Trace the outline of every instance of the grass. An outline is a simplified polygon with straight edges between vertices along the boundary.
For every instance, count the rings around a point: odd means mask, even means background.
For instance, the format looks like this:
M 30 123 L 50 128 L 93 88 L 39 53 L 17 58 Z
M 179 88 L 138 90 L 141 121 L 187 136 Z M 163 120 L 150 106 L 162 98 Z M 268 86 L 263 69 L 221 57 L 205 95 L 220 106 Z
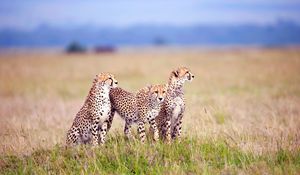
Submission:
M 0 54 L 0 174 L 95 174 L 167 174 L 300 174 L 299 144 L 300 146 L 300 51 L 296 49 L 244 49 L 237 50 L 201 50 L 195 49 L 173 50 L 164 49 L 160 50 L 142 50 L 137 51 L 123 50 L 114 54 L 96 55 L 98 54 L 68 55 L 57 53 L 38 52 L 10 53 Z M 185 89 L 185 94 L 187 106 L 183 122 L 183 139 L 181 143 L 176 142 L 171 145 L 161 143 L 153 144 L 149 142 L 143 145 L 136 142 L 124 141 L 122 132 L 124 123 L 119 117 L 115 117 L 113 125 L 108 137 L 108 143 L 103 147 L 93 149 L 89 147 L 83 147 L 68 151 L 64 147 L 65 135 L 70 126 L 75 115 L 81 106 L 90 87 L 92 79 L 97 73 L 104 71 L 112 72 L 118 80 L 121 87 L 134 92 L 150 83 L 165 83 L 171 70 L 182 65 L 189 67 L 196 77 L 193 82 L 186 84 Z
M 6 174 L 87 174 L 95 174 L 101 172 L 101 174 L 196 174 L 215 174 L 226 173 L 235 174 L 242 171 L 248 174 L 260 174 L 265 173 L 266 169 L 273 174 L 296 173 L 300 165 L 300 152 L 293 153 L 285 150 L 280 150 L 273 155 L 254 155 L 250 153 L 246 153 L 235 147 L 229 146 L 225 141 L 219 140 L 215 142 L 209 141 L 200 141 L 194 138 L 185 138 L 180 142 L 176 142 L 171 145 L 160 143 L 155 144 L 147 142 L 144 146 L 137 142 L 127 142 L 120 136 L 113 136 L 104 147 L 93 148 L 89 147 L 79 147 L 71 149 L 66 149 L 57 144 L 52 150 L 40 149 L 35 151 L 29 156 L 23 156 L 19 157 L 12 155 L 8 155 L 1 157 L 1 173 Z M 254 168 L 256 165 L 263 166 L 263 169 Z

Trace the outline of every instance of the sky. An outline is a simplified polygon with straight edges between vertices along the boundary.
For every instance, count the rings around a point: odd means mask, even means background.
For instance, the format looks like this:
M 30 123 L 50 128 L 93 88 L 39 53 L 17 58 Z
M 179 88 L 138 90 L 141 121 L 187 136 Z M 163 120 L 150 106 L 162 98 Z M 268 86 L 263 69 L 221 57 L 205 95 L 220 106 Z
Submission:
M 188 26 L 202 24 L 211 24 L 215 25 L 226 24 L 231 24 L 236 25 L 240 24 L 251 23 L 263 25 L 277 22 L 279 20 L 287 20 L 296 22 L 300 24 L 300 0 L 197 0 L 106 0 L 0 0 L 0 29 L 9 28 L 26 30 L 35 28 L 41 25 L 45 25 L 63 27 L 90 25 L 100 27 L 106 26 L 123 27 L 138 25 L 161 25 L 163 24 L 181 26 Z

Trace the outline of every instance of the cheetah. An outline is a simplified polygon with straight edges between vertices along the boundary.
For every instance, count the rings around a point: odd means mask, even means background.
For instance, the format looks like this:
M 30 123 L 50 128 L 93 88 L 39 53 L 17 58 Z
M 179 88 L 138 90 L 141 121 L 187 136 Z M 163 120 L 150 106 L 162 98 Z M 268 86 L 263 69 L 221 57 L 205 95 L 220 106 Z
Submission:
M 158 126 L 159 132 L 163 139 L 170 143 L 171 139 L 181 138 L 182 119 L 185 109 L 185 103 L 183 86 L 186 81 L 192 81 L 194 78 L 194 76 L 187 67 L 181 67 L 171 72 L 168 83 L 167 87 L 166 97 L 162 105 L 159 115 L 155 119 Z
M 128 139 L 132 138 L 131 129 L 132 124 L 135 123 L 138 125 L 138 131 L 141 143 L 145 143 L 145 124 L 147 121 L 154 132 L 154 141 L 157 141 L 159 137 L 159 133 L 156 125 L 155 118 L 158 114 L 160 110 L 161 105 L 163 102 L 166 94 L 166 90 L 167 90 L 165 85 L 151 85 L 141 89 L 135 94 L 127 91 L 121 88 L 113 88 L 110 92 L 110 97 L 112 104 L 112 110 L 110 124 L 116 111 L 125 121 L 125 125 L 124 130 L 125 135 Z
M 99 73 L 94 79 L 93 84 L 83 105 L 80 110 L 77 114 L 70 129 L 68 130 L 66 142 L 67 146 L 74 146 L 80 144 L 92 143 L 93 147 L 99 144 L 104 144 L 107 129 L 107 125 L 108 121 L 111 111 L 111 105 L 109 97 L 109 92 L 111 88 L 116 88 L 118 83 L 112 74 L 108 73 Z

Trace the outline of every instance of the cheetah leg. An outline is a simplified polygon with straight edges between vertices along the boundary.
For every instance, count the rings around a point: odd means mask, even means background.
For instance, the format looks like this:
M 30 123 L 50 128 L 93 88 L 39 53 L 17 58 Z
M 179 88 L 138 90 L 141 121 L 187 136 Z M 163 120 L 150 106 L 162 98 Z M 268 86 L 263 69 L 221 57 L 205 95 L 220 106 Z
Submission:
M 173 109 L 171 108 L 167 108 L 166 111 L 166 116 L 164 124 L 163 129 L 164 140 L 169 144 L 171 143 L 171 121 L 173 114 Z
M 131 139 L 132 137 L 131 131 L 131 127 L 132 123 L 127 121 L 125 122 L 124 133 L 127 139 Z
M 145 122 L 141 121 L 139 121 L 138 124 L 138 131 L 140 138 L 140 140 L 143 144 L 145 141 L 145 135 L 146 137 L 145 132 Z
M 165 132 L 165 139 L 167 143 L 171 143 L 171 121 L 169 120 L 167 120 L 165 124 L 165 130 L 164 128 Z
M 115 111 L 116 110 L 112 109 L 110 114 L 109 117 L 107 125 L 107 133 L 109 131 L 112 125 L 113 119 L 114 119 Z
M 98 117 L 94 119 L 92 123 L 92 145 L 94 146 L 98 145 L 98 141 L 99 135 L 98 136 L 99 132 L 98 128 L 99 126 L 99 119 Z
M 154 139 L 154 132 L 151 126 L 149 129 L 149 135 L 151 139 Z
M 105 120 L 100 128 L 100 133 L 99 136 L 100 134 L 99 143 L 102 145 L 105 143 L 107 131 L 108 126 L 108 122 L 106 119 L 106 122 Z
M 155 117 L 151 117 L 151 115 L 148 119 L 148 121 L 151 127 L 151 132 L 153 132 L 153 139 L 155 142 L 159 140 L 159 132 L 155 121 Z
M 159 136 L 161 139 L 164 139 L 164 125 L 160 123 L 158 123 L 156 122 L 158 128 Z M 150 127 L 150 133 L 153 137 L 153 133 L 154 134 L 152 129 Z
M 172 139 L 176 139 L 176 138 L 180 139 L 181 137 L 182 121 L 183 116 L 184 112 L 184 108 L 178 116 L 178 119 L 175 124 L 174 129 L 172 131 Z
M 178 120 L 175 125 L 174 130 L 172 133 L 172 139 L 180 139 L 181 137 L 182 122 L 181 120 Z
M 77 129 L 71 129 L 68 131 L 66 143 L 67 147 L 70 147 L 78 145 L 80 142 L 80 137 L 79 130 Z

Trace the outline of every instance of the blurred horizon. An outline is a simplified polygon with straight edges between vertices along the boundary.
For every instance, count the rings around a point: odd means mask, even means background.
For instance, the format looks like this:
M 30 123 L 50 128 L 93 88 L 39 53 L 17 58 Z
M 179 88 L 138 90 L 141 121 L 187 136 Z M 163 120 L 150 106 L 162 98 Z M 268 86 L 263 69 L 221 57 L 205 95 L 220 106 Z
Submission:
M 298 35 L 300 31 L 300 0 L 243 0 L 239 1 L 231 0 L 209 0 L 195 1 L 191 0 L 183 1 L 160 1 L 156 0 L 152 1 L 125 0 L 103 1 L 94 0 L 84 1 L 76 0 L 72 1 L 68 0 L 62 1 L 55 0 L 51 1 L 47 1 L 30 0 L 26 1 L 12 0 L 5 0 L 0 2 L 0 47 L 47 46 L 64 46 L 72 41 L 76 41 L 86 45 L 149 45 L 157 43 L 167 45 L 195 45 L 218 44 L 222 45 L 233 44 L 288 45 L 300 44 L 300 38 Z

